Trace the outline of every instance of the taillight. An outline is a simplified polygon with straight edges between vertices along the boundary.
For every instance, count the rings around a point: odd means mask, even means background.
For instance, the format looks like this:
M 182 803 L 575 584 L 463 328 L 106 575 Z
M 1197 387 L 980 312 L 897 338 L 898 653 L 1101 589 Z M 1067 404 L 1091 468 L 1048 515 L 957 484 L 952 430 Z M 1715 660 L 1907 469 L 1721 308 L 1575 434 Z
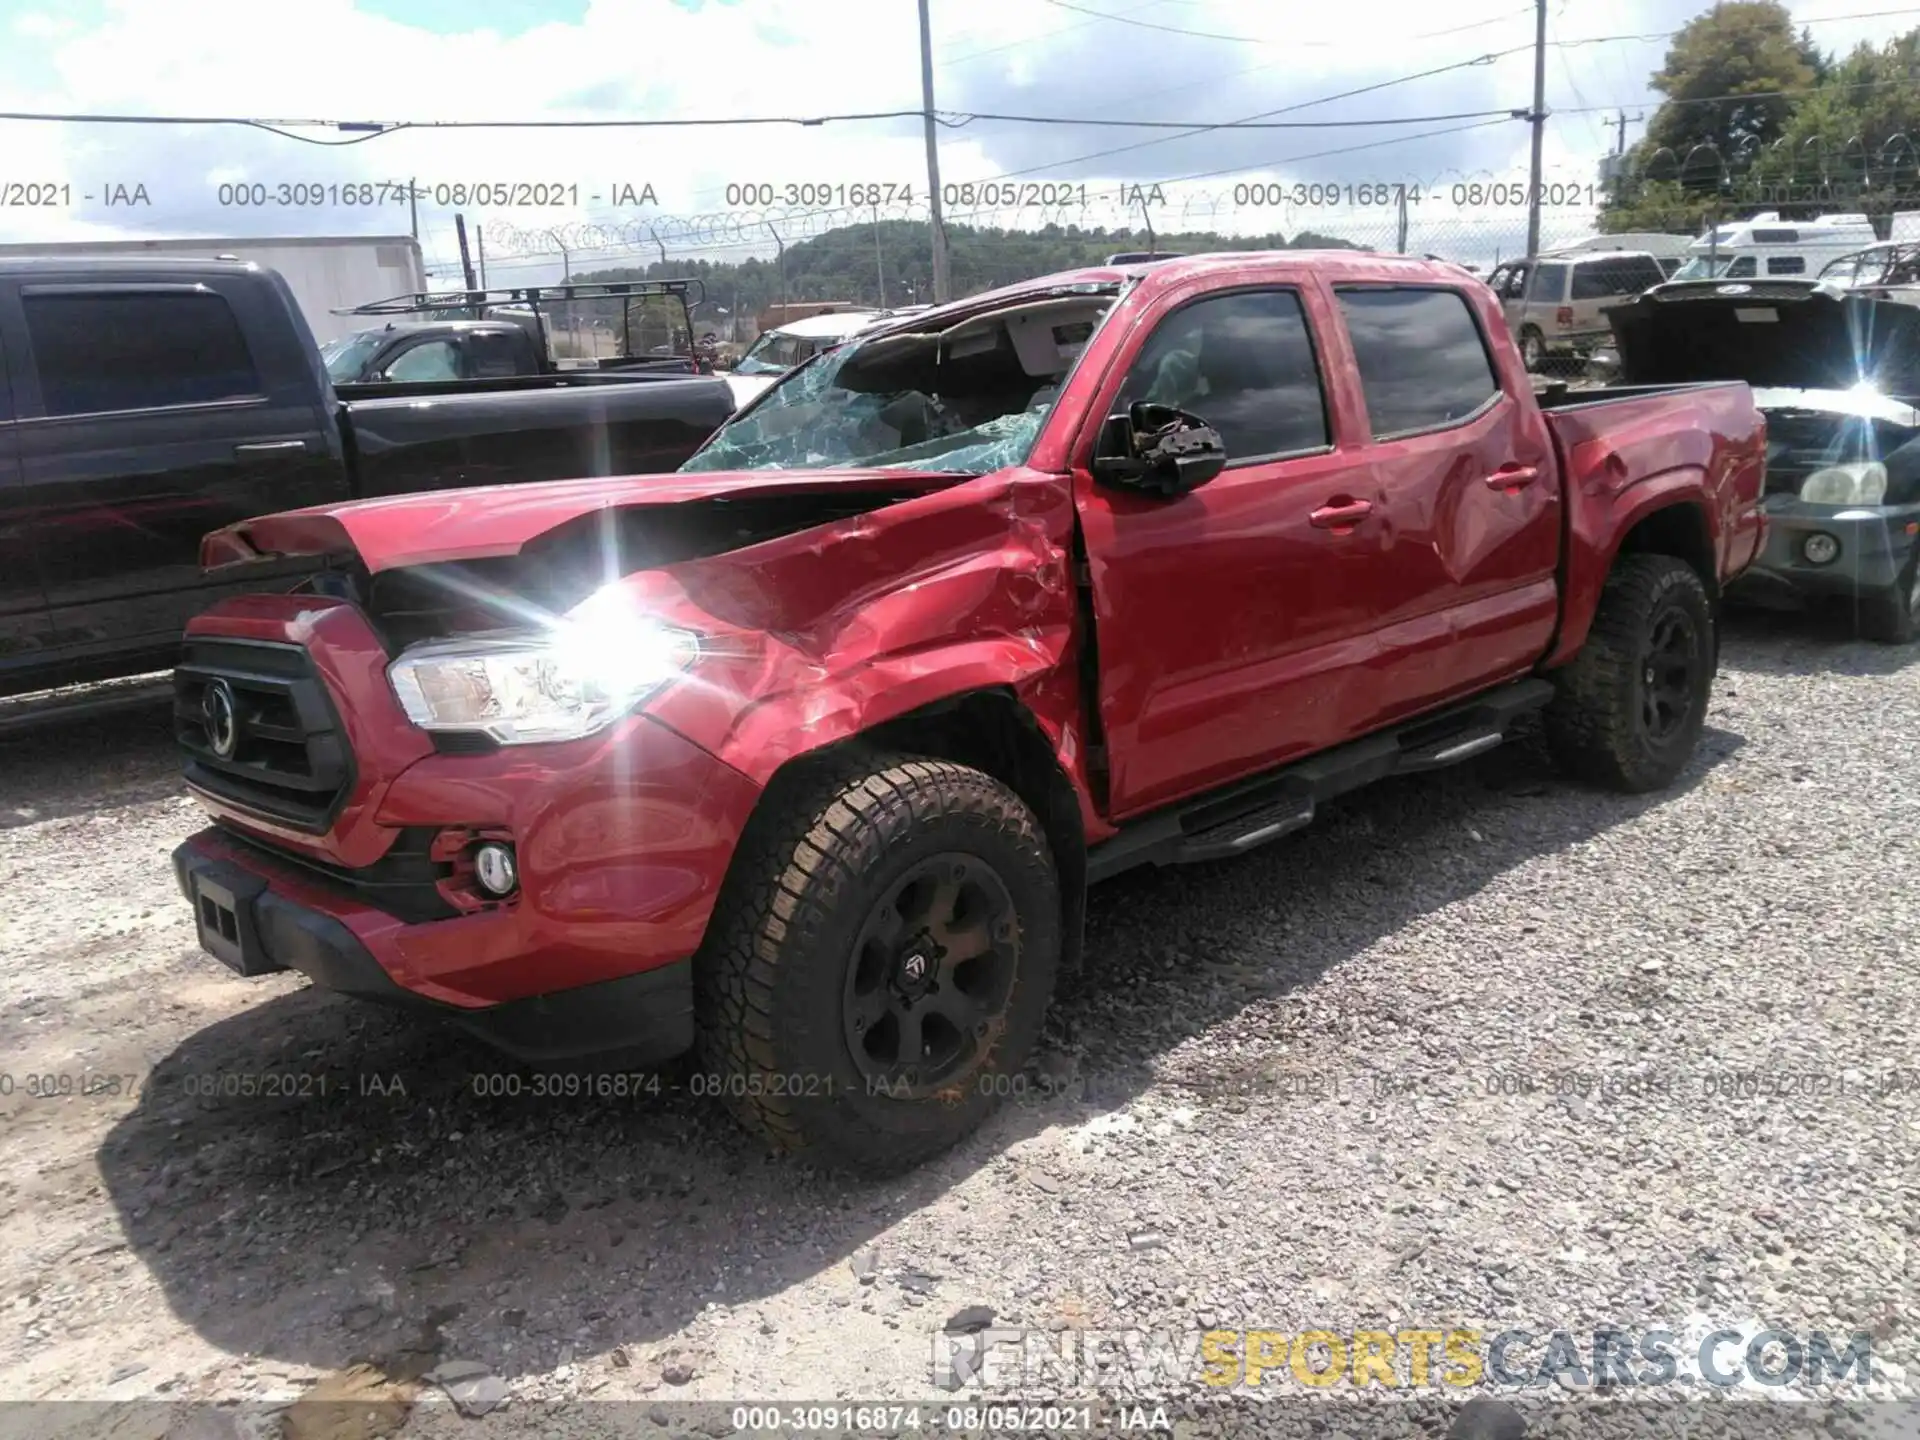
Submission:
M 1571 327 L 1574 323 L 1574 312 L 1572 306 L 1559 306 L 1556 311 L 1556 323 L 1563 327 Z

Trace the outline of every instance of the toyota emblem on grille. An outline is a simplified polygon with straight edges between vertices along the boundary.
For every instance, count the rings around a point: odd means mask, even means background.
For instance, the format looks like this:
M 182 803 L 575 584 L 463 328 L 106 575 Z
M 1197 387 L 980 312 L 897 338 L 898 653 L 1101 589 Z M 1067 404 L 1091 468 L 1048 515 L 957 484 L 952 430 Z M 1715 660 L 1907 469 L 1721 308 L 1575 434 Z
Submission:
M 232 689 L 226 681 L 216 679 L 205 688 L 201 703 L 203 724 L 208 743 L 214 754 L 223 759 L 231 759 L 237 749 L 239 730 L 236 700 Z
M 1751 293 L 1752 286 L 1736 283 L 1717 286 L 1716 293 L 1723 295 L 1737 295 Z

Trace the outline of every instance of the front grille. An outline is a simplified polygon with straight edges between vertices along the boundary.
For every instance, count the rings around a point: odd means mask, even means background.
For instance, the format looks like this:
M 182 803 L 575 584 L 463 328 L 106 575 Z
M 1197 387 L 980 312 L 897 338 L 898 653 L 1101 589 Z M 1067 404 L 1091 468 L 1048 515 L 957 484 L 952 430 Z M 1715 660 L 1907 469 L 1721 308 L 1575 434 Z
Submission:
M 185 754 L 185 775 L 191 785 L 245 810 L 309 833 L 325 833 L 354 784 L 353 760 L 347 738 L 324 685 L 303 648 L 286 643 L 188 637 L 175 672 L 175 734 Z M 236 743 L 228 757 L 215 753 L 206 716 L 208 692 L 223 681 L 234 701 Z
M 221 826 L 222 834 L 235 849 L 255 854 L 272 863 L 301 871 L 314 883 L 411 924 L 451 918 L 463 913 L 445 900 L 438 883 L 454 874 L 452 863 L 434 861 L 430 851 L 437 831 L 430 827 L 408 827 L 400 830 L 392 846 L 379 860 L 368 866 L 351 868 L 326 863 L 268 845 L 229 826 Z

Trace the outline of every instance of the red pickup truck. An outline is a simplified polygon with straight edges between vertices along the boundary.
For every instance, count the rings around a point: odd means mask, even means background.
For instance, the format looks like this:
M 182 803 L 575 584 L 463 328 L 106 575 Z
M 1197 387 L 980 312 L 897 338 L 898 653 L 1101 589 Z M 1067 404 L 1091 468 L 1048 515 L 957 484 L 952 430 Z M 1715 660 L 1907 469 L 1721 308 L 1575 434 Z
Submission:
M 1321 801 L 1379 778 L 1453 764 L 1493 747 L 1530 711 L 1572 774 L 1631 793 L 1665 787 L 1694 753 L 1717 664 L 1718 596 L 1760 546 L 1764 426 L 1743 383 L 1690 384 L 1535 398 L 1491 291 L 1463 270 L 1434 262 L 1353 254 L 1261 252 L 1053 275 L 905 318 L 807 362 L 724 426 L 678 474 L 406 496 L 269 515 L 208 536 L 204 565 L 325 557 L 301 592 L 231 598 L 191 621 L 176 679 L 187 780 L 215 821 L 174 852 L 204 947 L 244 976 L 292 967 L 326 988 L 448 1016 L 524 1061 L 651 1064 L 693 1050 L 706 1088 L 778 1146 L 870 1172 L 910 1167 L 972 1131 L 1029 1059 L 1057 973 L 1078 962 L 1086 885 L 1132 866 L 1229 858 L 1308 824 Z

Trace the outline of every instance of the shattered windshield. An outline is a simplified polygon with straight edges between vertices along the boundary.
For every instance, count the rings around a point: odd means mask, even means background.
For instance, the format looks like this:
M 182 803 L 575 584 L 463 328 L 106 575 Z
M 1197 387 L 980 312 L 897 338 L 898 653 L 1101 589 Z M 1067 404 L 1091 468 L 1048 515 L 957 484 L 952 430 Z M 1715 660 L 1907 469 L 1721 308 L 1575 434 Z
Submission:
M 978 475 L 1024 462 L 1038 438 L 1059 387 L 1111 298 L 1084 297 L 980 317 L 940 334 L 897 333 L 841 345 L 789 373 L 750 410 L 725 425 L 681 468 L 683 472 L 750 469 L 900 468 Z

